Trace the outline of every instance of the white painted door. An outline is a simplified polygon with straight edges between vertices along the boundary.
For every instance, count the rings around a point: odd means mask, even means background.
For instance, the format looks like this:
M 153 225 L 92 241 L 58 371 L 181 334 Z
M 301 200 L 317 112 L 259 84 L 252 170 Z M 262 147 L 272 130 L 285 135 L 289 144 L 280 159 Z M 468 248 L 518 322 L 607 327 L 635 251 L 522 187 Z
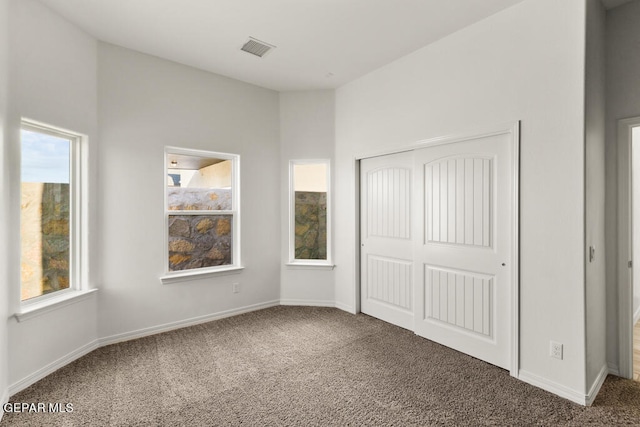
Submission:
M 360 164 L 361 168 L 361 312 L 370 315 L 407 329 L 413 330 L 413 240 L 412 211 L 413 157 L 411 152 L 406 152 L 362 160 Z
M 512 134 L 501 134 L 415 150 L 415 179 L 416 199 L 421 205 L 414 248 L 415 266 L 414 270 L 416 303 L 415 332 L 419 335 L 506 369 L 510 369 L 512 325 L 511 308 L 513 291 L 511 257 L 514 243 L 512 218 L 514 194 L 514 167 L 512 159 Z

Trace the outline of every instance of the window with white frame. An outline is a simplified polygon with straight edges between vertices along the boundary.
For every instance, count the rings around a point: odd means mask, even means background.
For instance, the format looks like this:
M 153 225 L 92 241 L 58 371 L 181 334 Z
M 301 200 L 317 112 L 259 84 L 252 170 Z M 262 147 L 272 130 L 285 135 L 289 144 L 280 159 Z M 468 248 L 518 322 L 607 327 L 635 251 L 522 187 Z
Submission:
M 330 203 L 330 160 L 291 160 L 290 165 L 290 229 L 289 260 L 290 264 L 331 265 L 331 244 L 330 240 L 331 232 Z
M 166 247 L 165 270 L 168 276 L 186 273 L 211 272 L 240 267 L 240 218 L 239 155 L 170 147 L 166 147 L 165 152 L 165 238 Z
M 82 204 L 79 199 L 81 193 L 82 177 L 81 135 L 51 126 L 23 119 L 21 126 L 21 206 L 20 210 L 21 262 L 21 302 L 31 302 L 52 295 L 79 289 L 82 270 L 81 237 L 83 233 L 82 220 Z

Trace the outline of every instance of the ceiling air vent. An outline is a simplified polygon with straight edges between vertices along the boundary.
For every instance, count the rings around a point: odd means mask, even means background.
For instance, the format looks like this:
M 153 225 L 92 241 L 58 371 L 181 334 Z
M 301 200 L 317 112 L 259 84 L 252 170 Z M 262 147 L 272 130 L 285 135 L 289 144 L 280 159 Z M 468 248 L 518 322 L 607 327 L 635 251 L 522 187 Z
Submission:
M 275 47 L 277 47 L 251 37 L 249 37 L 249 40 L 242 46 L 241 50 L 249 53 L 259 57 L 263 57 L 266 54 Z

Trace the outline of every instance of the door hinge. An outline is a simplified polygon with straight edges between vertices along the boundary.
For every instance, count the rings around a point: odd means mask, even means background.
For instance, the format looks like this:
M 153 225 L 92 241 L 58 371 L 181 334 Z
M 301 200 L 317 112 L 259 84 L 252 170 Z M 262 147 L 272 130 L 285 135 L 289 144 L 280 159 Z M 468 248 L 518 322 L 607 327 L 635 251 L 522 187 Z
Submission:
M 628 268 L 632 268 L 633 266 L 633 264 L 631 260 L 629 261 L 628 262 Z

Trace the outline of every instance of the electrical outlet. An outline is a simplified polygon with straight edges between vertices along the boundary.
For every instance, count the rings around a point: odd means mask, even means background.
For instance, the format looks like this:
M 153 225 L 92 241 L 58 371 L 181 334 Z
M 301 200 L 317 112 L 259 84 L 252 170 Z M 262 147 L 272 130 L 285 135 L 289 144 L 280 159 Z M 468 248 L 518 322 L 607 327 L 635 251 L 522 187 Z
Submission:
M 240 284 L 238 283 L 233 283 L 232 286 L 233 293 L 239 293 L 240 291 Z
M 557 342 L 551 341 L 550 344 L 550 356 L 561 360 L 563 359 L 563 344 Z

